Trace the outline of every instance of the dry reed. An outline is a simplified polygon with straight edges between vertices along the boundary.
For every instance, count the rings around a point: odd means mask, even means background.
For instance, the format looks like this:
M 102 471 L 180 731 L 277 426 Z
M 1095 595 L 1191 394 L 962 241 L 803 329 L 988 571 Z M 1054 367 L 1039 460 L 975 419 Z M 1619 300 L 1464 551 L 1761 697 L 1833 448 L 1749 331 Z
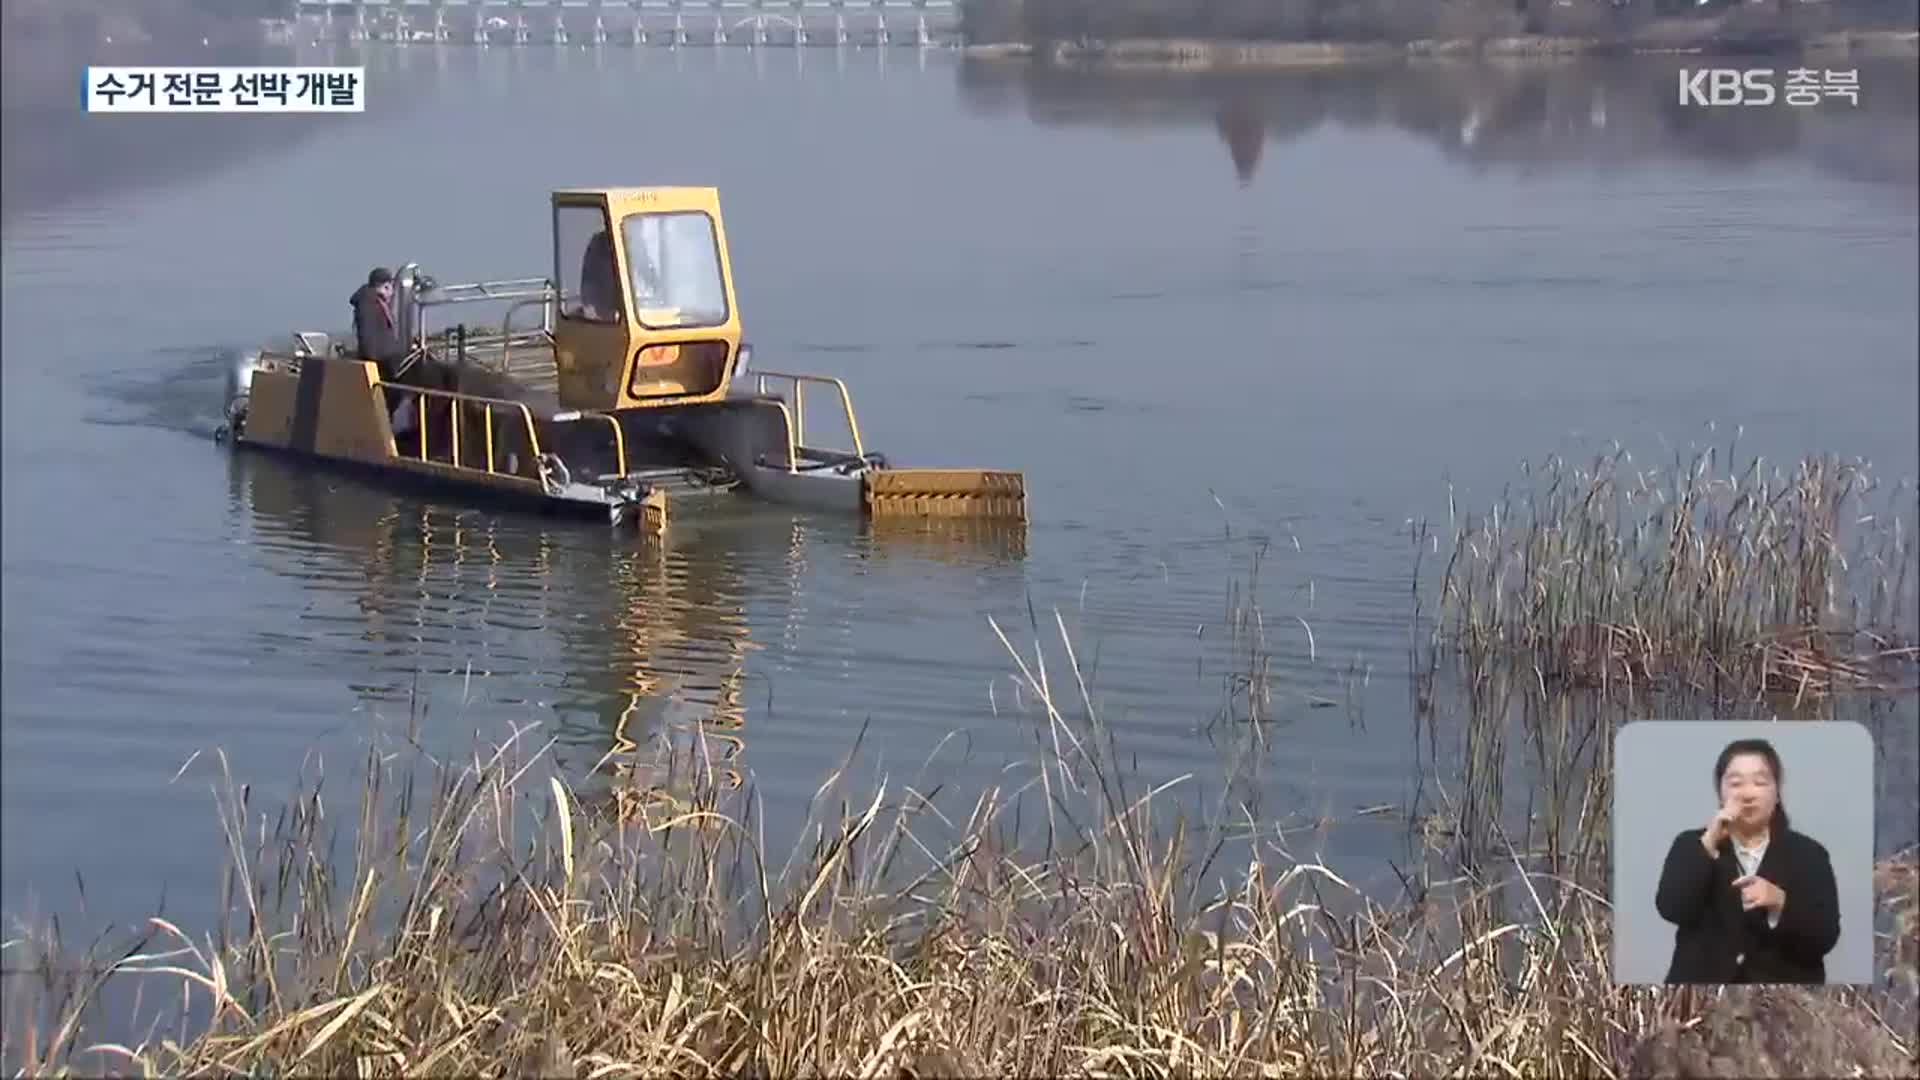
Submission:
M 1798 698 L 1847 690 L 1912 690 L 1916 684 L 1920 575 L 1914 574 L 1915 493 L 1902 482 L 1879 507 L 1865 504 L 1878 485 L 1863 464 L 1811 456 L 1786 473 L 1757 458 L 1739 472 L 1720 473 L 1717 447 L 1666 469 L 1635 469 L 1630 455 L 1618 448 L 1582 469 L 1552 457 L 1523 493 L 1510 490 L 1483 515 L 1460 517 L 1450 498 L 1453 544 L 1440 586 L 1436 638 L 1466 653 L 1473 670 L 1490 671 L 1494 660 L 1516 663 L 1544 685 L 1701 691 L 1724 699 L 1788 693 Z
M 8 1025 L 7 1057 L 25 1072 L 569 1075 L 1408 1075 L 1615 1076 L 1643 1032 L 1706 1006 L 1704 996 L 1609 985 L 1605 888 L 1519 868 L 1500 883 L 1410 881 L 1404 899 L 1381 903 L 1321 864 L 1257 841 L 1229 874 L 1220 842 L 1163 815 L 1167 787 L 1131 791 L 1061 624 L 1071 695 L 1059 693 L 1042 654 L 1009 650 L 1040 712 L 1038 773 L 1023 784 L 990 788 L 954 817 L 914 785 L 853 798 L 844 768 L 818 790 L 805 842 L 783 869 L 767 863 L 751 793 L 730 787 L 696 759 L 670 800 L 587 799 L 536 769 L 546 747 L 523 757 L 524 732 L 456 767 L 435 765 L 430 798 L 389 757 L 370 751 L 359 813 L 337 822 L 314 787 L 292 800 L 272 829 L 228 780 L 218 802 L 231 864 L 230 924 L 201 939 L 156 918 L 161 942 L 103 967 L 117 979 L 160 978 L 184 993 L 178 1034 L 108 1044 L 89 1039 L 84 1007 L 99 981 L 45 972 L 36 1021 Z M 1015 817 L 1023 789 L 1044 794 L 1048 837 L 1042 850 Z M 1885 992 L 1827 991 L 1885 1027 Z M 1912 933 L 1911 861 L 1884 872 Z M 1910 942 L 1890 950 L 1911 964 Z

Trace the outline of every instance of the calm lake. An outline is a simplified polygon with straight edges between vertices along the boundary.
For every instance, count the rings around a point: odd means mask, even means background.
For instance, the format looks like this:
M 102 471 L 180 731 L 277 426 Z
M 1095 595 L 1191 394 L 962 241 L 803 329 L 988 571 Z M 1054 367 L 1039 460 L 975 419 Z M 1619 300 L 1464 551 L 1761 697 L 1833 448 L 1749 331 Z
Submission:
M 1420 769 L 1408 668 L 1413 556 L 1407 521 L 1490 504 L 1526 461 L 1593 455 L 1618 440 L 1650 465 L 1707 442 L 1783 461 L 1814 451 L 1868 458 L 1888 483 L 1920 474 L 1915 68 L 1862 66 L 1860 104 L 1687 111 L 1665 62 L 1235 76 L 1041 75 L 907 50 L 448 49 L 306 51 L 299 62 L 368 64 L 371 109 L 350 117 L 71 117 L 4 221 L 4 890 L 5 912 L 87 923 L 206 912 L 219 892 L 214 749 L 269 807 L 313 754 L 347 774 L 376 734 L 454 753 L 532 721 L 579 783 L 617 739 L 695 738 L 790 819 L 866 728 L 865 768 L 907 781 L 940 748 L 933 772 L 964 788 L 990 781 L 1036 739 L 990 617 L 1031 657 L 1037 616 L 1054 684 L 1072 686 L 1052 618 L 1060 611 L 1122 750 L 1154 777 L 1221 778 L 1240 738 L 1222 722 L 1232 592 L 1266 543 L 1257 583 L 1278 695 L 1259 780 L 1263 816 L 1345 821 L 1307 842 L 1362 870 L 1399 845 L 1405 817 L 1353 818 L 1357 808 L 1410 803 Z M 551 188 L 658 183 L 719 186 L 757 366 L 833 374 L 849 381 L 867 443 L 899 463 L 1024 469 L 1033 520 L 1025 542 L 909 543 L 741 502 L 679 516 L 664 548 L 597 526 L 471 511 L 246 456 L 216 445 L 224 349 L 348 323 L 348 297 L 372 265 L 417 261 L 443 282 L 549 274 Z M 1910 697 L 1881 718 L 1886 791 L 1914 790 L 1916 714 Z M 1914 842 L 1911 809 L 1883 815 L 1882 851 Z

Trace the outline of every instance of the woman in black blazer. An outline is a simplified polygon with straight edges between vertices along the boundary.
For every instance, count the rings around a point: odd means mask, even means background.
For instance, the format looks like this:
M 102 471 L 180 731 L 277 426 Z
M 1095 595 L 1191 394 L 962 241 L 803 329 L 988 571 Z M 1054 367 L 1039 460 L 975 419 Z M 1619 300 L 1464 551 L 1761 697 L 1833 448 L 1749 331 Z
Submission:
M 1752 739 L 1733 741 L 1720 754 L 1713 771 L 1720 807 L 1705 829 L 1682 831 L 1670 846 L 1657 890 L 1656 906 L 1662 917 L 1677 927 L 1667 983 L 1825 983 L 1824 957 L 1839 941 L 1840 923 L 1836 884 L 1828 853 L 1821 843 L 1791 829 L 1778 790 L 1784 775 L 1778 754 L 1766 740 Z

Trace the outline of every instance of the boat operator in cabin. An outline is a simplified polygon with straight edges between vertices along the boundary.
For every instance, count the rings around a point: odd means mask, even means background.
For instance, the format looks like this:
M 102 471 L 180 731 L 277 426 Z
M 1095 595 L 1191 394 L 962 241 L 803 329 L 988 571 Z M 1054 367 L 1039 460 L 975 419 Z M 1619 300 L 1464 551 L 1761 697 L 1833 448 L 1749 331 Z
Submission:
M 583 255 L 581 271 L 581 304 L 584 309 L 581 313 L 585 318 L 596 321 L 617 322 L 621 311 L 617 264 L 608 231 L 600 230 L 589 241 Z

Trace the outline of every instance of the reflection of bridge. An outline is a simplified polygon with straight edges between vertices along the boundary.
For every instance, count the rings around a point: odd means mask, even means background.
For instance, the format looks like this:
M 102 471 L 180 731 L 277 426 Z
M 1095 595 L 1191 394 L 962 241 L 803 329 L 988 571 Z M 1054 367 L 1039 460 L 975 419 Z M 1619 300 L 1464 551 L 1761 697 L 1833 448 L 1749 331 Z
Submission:
M 931 45 L 954 37 L 959 14 L 956 0 L 296 0 L 304 19 L 328 25 L 344 22 L 351 41 L 382 40 L 404 43 L 545 44 L 792 45 L 865 43 Z
M 471 79 L 527 71 L 565 71 L 576 68 L 605 72 L 635 70 L 661 63 L 674 71 L 701 70 L 761 78 L 785 70 L 803 79 L 861 77 L 870 72 L 886 79 L 895 70 L 923 73 L 949 55 L 941 49 L 847 48 L 668 48 L 580 47 L 486 48 L 455 44 L 413 46 L 356 44 L 340 40 L 297 45 L 292 52 L 299 63 L 326 66 L 364 66 L 370 76 L 404 76 L 429 80 L 430 84 L 456 94 L 471 89 Z

